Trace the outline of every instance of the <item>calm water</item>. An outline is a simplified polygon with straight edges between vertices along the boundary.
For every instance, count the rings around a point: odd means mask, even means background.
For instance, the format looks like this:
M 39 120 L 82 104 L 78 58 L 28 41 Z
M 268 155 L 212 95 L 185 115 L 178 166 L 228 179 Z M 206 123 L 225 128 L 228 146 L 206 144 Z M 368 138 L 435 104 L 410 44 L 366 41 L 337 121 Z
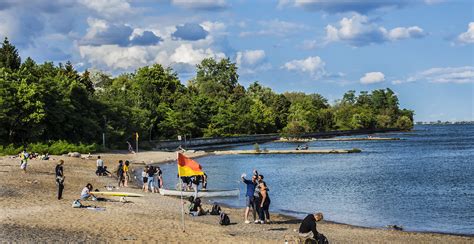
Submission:
M 244 172 L 251 176 L 252 169 L 256 168 L 263 175 L 270 189 L 271 211 L 302 217 L 307 213 L 322 211 L 328 220 L 350 224 L 371 227 L 383 227 L 389 224 L 403 225 L 407 231 L 428 231 L 467 234 L 474 234 L 474 125 L 450 125 L 448 126 L 417 126 L 414 131 L 407 133 L 394 133 L 378 135 L 385 137 L 397 137 L 405 139 L 400 141 L 316 142 L 307 143 L 311 149 L 324 148 L 335 148 L 342 149 L 359 148 L 363 150 L 361 154 L 331 155 L 239 155 L 211 156 L 197 159 L 209 176 L 209 189 L 220 189 L 241 188 L 241 196 L 236 198 L 212 199 L 236 207 L 243 207 L 245 203 L 245 189 L 243 184 L 238 182 L 240 175 Z M 166 187 L 172 187 L 176 182 L 176 163 L 162 165 Z M 276 149 L 296 148 L 296 143 L 267 143 L 259 145 L 261 148 Z M 231 149 L 253 149 L 252 145 L 235 147 Z

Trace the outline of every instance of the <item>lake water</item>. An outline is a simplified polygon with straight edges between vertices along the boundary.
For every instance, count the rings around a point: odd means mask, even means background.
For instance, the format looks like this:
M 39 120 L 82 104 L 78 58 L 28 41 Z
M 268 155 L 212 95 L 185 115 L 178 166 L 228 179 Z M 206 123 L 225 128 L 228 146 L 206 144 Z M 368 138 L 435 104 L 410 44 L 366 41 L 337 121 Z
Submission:
M 404 139 L 399 141 L 317 141 L 308 143 L 309 149 L 321 149 L 334 148 L 341 149 L 360 148 L 363 152 L 358 154 L 304 155 L 230 155 L 202 157 L 197 159 L 209 177 L 208 189 L 222 189 L 241 188 L 241 196 L 233 198 L 211 199 L 235 207 L 245 207 L 245 184 L 238 183 L 241 173 L 251 174 L 254 168 L 264 175 L 270 189 L 269 193 L 271 200 L 270 211 L 301 217 L 308 213 L 319 211 L 323 212 L 327 220 L 367 227 L 383 227 L 390 224 L 402 225 L 406 230 L 469 234 L 474 235 L 474 125 L 448 125 L 446 126 L 416 126 L 414 131 L 406 133 L 391 133 L 374 135 L 384 137 L 396 137 Z M 165 188 L 172 188 L 176 183 L 177 168 L 176 163 L 161 165 L 164 174 Z M 271 142 L 259 145 L 261 149 L 293 149 L 299 144 Z M 234 147 L 230 149 L 253 149 L 253 145 Z

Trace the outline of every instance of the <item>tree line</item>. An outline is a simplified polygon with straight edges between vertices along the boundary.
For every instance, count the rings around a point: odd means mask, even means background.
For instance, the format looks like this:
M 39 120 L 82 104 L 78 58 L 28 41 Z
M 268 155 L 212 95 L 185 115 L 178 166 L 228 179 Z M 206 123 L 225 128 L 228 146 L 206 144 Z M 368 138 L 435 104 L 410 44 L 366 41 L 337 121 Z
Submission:
M 413 111 L 399 108 L 399 102 L 395 93 L 390 89 L 380 89 L 370 92 L 362 91 L 358 94 L 353 90 L 346 92 L 342 98 L 331 104 L 320 94 L 308 94 L 301 92 L 287 92 L 279 94 L 255 81 L 247 89 L 240 84 L 237 66 L 229 58 L 218 60 L 207 58 L 196 66 L 196 74 L 184 86 L 180 81 L 176 72 L 159 64 L 142 67 L 131 73 L 126 73 L 113 77 L 102 72 L 78 72 L 70 62 L 56 65 L 51 62 L 39 64 L 29 57 L 22 62 L 16 48 L 5 38 L 0 51 L 0 144 L 4 145 L 12 143 L 18 145 L 36 142 L 46 142 L 62 140 L 75 143 L 100 143 L 104 132 L 108 141 L 121 146 L 128 140 L 132 140 L 132 133 L 139 132 L 141 142 L 162 139 L 173 139 L 180 135 L 191 137 L 207 137 L 270 133 L 294 134 L 332 130 L 388 128 L 410 129 L 413 125 Z

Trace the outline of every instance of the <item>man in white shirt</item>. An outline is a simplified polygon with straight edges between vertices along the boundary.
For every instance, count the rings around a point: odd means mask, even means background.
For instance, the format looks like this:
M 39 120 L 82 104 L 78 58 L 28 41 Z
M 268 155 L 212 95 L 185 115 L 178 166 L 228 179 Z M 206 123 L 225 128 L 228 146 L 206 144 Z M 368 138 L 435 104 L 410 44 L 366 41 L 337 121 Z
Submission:
M 101 158 L 101 156 L 98 156 L 98 158 L 96 162 L 97 162 L 97 169 L 96 173 L 99 177 L 100 176 L 103 174 L 104 161 Z

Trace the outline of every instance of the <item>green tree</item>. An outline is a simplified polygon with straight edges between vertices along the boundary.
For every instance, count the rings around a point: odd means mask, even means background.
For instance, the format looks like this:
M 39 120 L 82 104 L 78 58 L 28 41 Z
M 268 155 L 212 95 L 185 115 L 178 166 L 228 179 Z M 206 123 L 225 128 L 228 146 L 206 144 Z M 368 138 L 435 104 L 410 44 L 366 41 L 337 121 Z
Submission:
M 409 117 L 405 116 L 400 116 L 402 117 L 399 117 L 396 123 L 396 127 L 402 130 L 411 130 L 413 127 L 413 122 Z
M 21 64 L 21 59 L 15 46 L 12 45 L 9 41 L 7 37 L 5 37 L 5 38 L 0 49 L 0 68 L 7 68 L 13 70 L 18 70 Z

